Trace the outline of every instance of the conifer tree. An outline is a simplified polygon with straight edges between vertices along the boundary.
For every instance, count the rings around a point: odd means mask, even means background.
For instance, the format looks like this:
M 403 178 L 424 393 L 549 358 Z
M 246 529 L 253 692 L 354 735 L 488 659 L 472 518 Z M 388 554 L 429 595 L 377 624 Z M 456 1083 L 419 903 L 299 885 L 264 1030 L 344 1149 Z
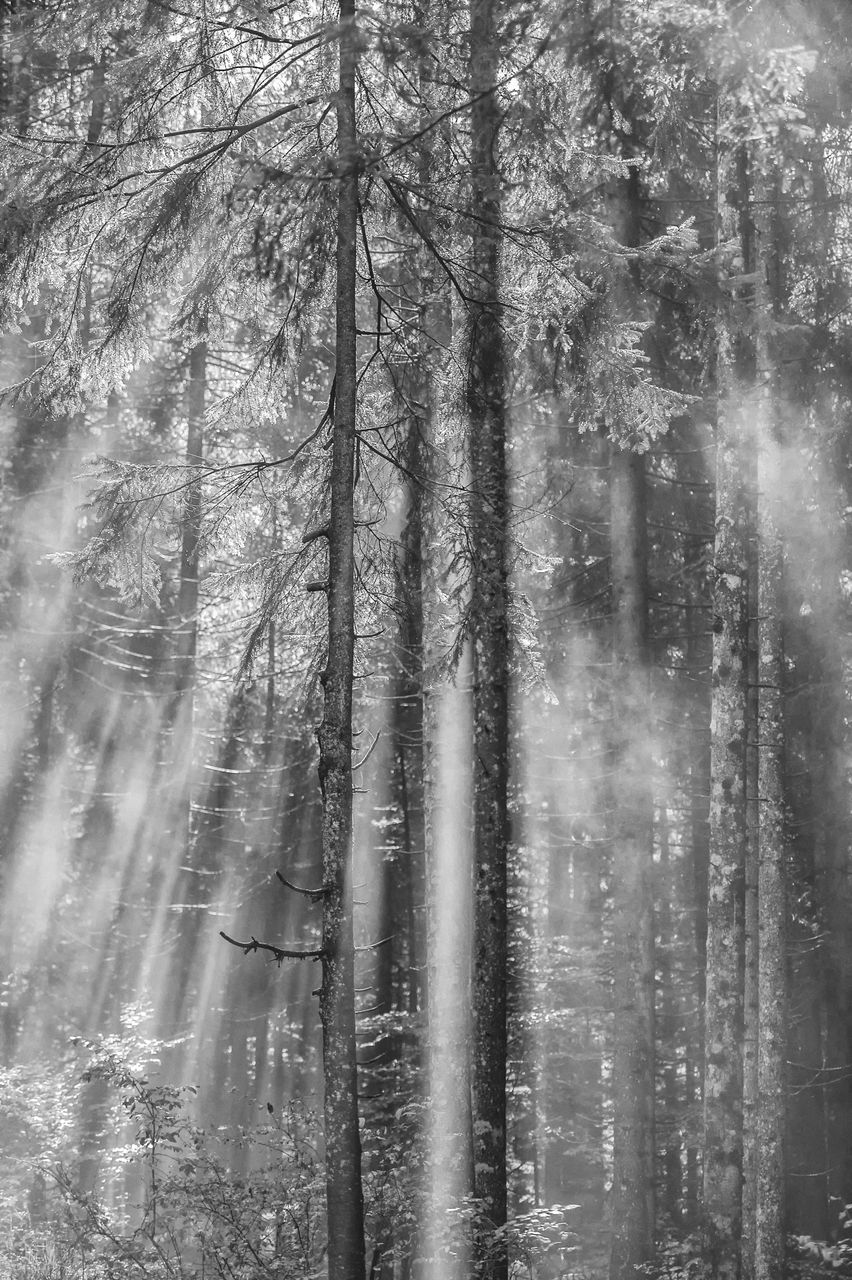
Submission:
M 474 1187 L 483 1221 L 477 1240 L 477 1273 L 488 1280 L 505 1280 L 508 1264 L 504 1237 L 497 1234 L 506 1223 L 507 907 L 509 719 L 508 590 L 507 576 L 508 490 L 506 459 L 505 355 L 501 301 L 501 214 L 496 12 L 493 0 L 470 0 L 471 183 L 473 219 L 467 350 L 467 394 L 470 468 L 470 535 L 472 570 L 469 605 L 473 675 L 474 936 L 473 943 L 473 1109 Z
M 363 1280 L 365 1259 L 356 1055 L 352 859 L 352 708 L 355 636 L 354 501 L 357 397 L 356 275 L 359 162 L 355 91 L 358 33 L 354 0 L 341 0 L 339 37 L 338 140 L 338 197 L 336 243 L 336 328 L 334 409 L 327 534 L 328 548 L 328 653 L 322 677 L 325 709 L 319 731 L 319 773 L 323 799 L 323 892 L 321 1017 L 323 1028 L 323 1066 L 330 1280 Z

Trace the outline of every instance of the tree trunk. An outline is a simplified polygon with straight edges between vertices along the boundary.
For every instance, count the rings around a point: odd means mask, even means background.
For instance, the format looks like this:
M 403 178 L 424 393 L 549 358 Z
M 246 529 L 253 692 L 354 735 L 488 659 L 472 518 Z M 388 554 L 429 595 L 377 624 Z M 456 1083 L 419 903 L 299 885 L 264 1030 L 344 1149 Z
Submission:
M 760 660 L 760 704 L 759 793 L 760 800 L 759 915 L 759 953 L 758 986 L 759 1014 L 756 1138 L 755 1280 L 783 1280 L 785 1255 L 785 1103 L 787 1002 L 786 997 L 786 864 L 783 781 L 784 765 L 784 736 L 781 699 L 783 664 L 780 609 L 781 543 L 764 472 L 761 477 L 759 554 Z
M 680 1097 L 678 1064 L 679 1048 L 679 1023 L 675 990 L 674 955 L 677 941 L 673 923 L 672 903 L 677 901 L 677 888 L 671 860 L 669 819 L 666 809 L 662 805 L 657 822 L 659 849 L 659 877 L 656 895 L 657 909 L 657 928 L 660 944 L 657 962 L 659 995 L 661 1102 L 663 1125 L 663 1141 L 658 1180 L 659 1192 L 659 1209 L 663 1222 L 674 1227 L 681 1225 L 683 1195 L 680 1132 L 682 1106 Z
M 654 1012 L 653 821 L 648 743 L 647 570 L 644 461 L 641 455 L 616 448 L 611 458 L 610 501 L 613 607 L 613 680 L 614 716 L 619 728 L 614 743 L 613 844 L 613 935 L 615 1040 L 613 1063 L 613 1231 L 609 1273 L 612 1280 L 625 1280 L 652 1257 L 654 1240 Z
M 683 864 L 683 900 L 694 923 L 687 949 L 691 974 L 690 994 L 695 1003 L 695 1012 L 687 1021 L 685 1085 L 686 1130 L 685 1177 L 685 1224 L 689 1230 L 698 1230 L 701 1212 L 700 1141 L 701 1087 L 704 1057 L 703 1015 L 705 999 L 707 884 L 709 861 L 710 702 L 711 634 L 707 624 L 710 601 L 706 530 L 712 518 L 707 455 L 710 438 L 704 424 L 695 423 L 688 437 L 689 447 L 679 460 L 679 473 L 685 485 L 685 525 L 694 531 L 685 539 L 684 556 L 689 605 L 686 645 L 686 665 L 692 687 L 688 710 L 688 807 L 689 857 Z
M 499 290 L 502 239 L 500 181 L 496 159 L 500 114 L 492 91 L 498 71 L 494 0 L 470 0 L 471 52 L 470 62 L 472 207 L 477 211 L 472 230 L 468 362 L 469 451 L 471 475 L 470 534 L 473 561 L 470 606 L 473 667 L 474 807 L 473 1133 L 474 1137 L 474 1188 L 483 1220 L 476 1247 L 477 1274 L 496 1280 L 506 1278 L 508 1265 L 504 1237 L 492 1237 L 506 1222 L 507 890 L 508 817 L 507 812 L 508 756 L 507 492 L 503 330 Z
M 843 658 L 845 608 L 840 583 L 847 554 L 840 511 L 835 507 L 828 520 L 823 507 L 818 514 L 821 530 L 818 574 L 815 583 L 811 636 L 816 665 L 816 686 L 812 701 L 812 742 L 811 767 L 817 817 L 814 845 L 816 903 L 824 939 L 820 952 L 823 994 L 823 1065 L 826 1071 L 821 1084 L 824 1113 L 824 1160 L 828 1206 L 837 1226 L 838 1209 L 852 1201 L 852 1075 L 847 1068 L 852 1058 L 852 899 L 848 850 L 850 845 L 849 736 Z M 832 208 L 828 190 L 824 138 L 815 139 L 812 156 L 812 232 L 818 259 L 827 266 L 827 279 L 817 281 L 815 320 L 823 342 L 831 327 L 836 301 L 831 249 L 834 230 Z M 831 475 L 847 476 L 837 500 L 844 506 L 852 500 L 848 477 L 845 408 L 841 402 L 835 407 L 841 421 L 834 420 L 833 445 L 823 435 L 823 464 Z M 834 357 L 827 353 L 811 370 L 816 383 L 813 401 L 821 418 L 826 411 L 818 389 L 830 373 Z
M 744 875 L 743 1086 L 742 1257 L 743 1280 L 753 1280 L 756 1201 L 756 1165 L 755 1120 L 758 1101 L 758 1043 L 759 997 L 758 993 L 759 937 L 758 879 L 759 807 L 758 687 L 759 681 L 758 646 L 758 559 L 755 496 L 756 475 L 749 476 L 748 617 L 746 763 L 746 842 Z
M 319 774 L 323 803 L 322 836 L 323 860 L 322 985 L 320 995 L 323 1047 L 329 1280 L 363 1280 L 365 1272 L 362 1181 L 357 1089 L 352 882 L 352 702 L 354 647 L 354 476 L 356 436 L 357 358 L 355 298 L 358 183 L 355 101 L 356 47 L 355 8 L 353 0 L 340 0 L 340 63 L 337 105 L 339 183 L 336 261 L 336 336 L 335 393 L 328 534 L 328 654 L 322 681 L 324 688 L 324 713 L 319 729 Z
M 424 1245 L 433 1262 L 428 1274 L 436 1280 L 466 1280 L 469 1276 L 469 1227 L 457 1208 L 473 1195 L 473 1172 L 470 1058 L 471 993 L 470 976 L 471 923 L 470 758 L 470 689 L 451 686 L 430 690 L 427 702 L 426 734 L 431 747 L 427 754 L 428 983 L 430 1124 L 428 1206 Z M 469 685 L 469 668 L 466 662 L 458 676 L 459 684 Z
M 758 490 L 757 550 L 758 566 L 758 936 L 758 1002 L 757 1101 L 755 1109 L 755 1201 L 754 1280 L 782 1280 L 785 1268 L 786 1208 L 786 1118 L 787 1002 L 786 824 L 784 814 L 785 737 L 783 717 L 782 540 L 779 523 L 779 459 L 775 438 L 774 380 L 768 326 L 780 310 L 784 285 L 779 270 L 778 182 L 761 183 L 760 264 L 756 295 L 759 395 L 757 468 Z
M 704 1162 L 704 1250 L 714 1280 L 736 1280 L 740 1270 L 742 1159 L 742 1087 L 744 880 L 746 836 L 746 781 L 748 594 L 747 502 L 743 445 L 745 426 L 737 411 L 743 354 L 729 328 L 728 318 L 720 305 L 717 321 L 716 507 L 713 574 L 713 630 L 711 740 L 710 861 L 708 881 L 707 949 L 705 1015 Z M 737 222 L 734 204 L 727 202 L 732 165 L 721 153 L 717 159 L 717 245 L 738 236 L 747 260 L 747 214 Z M 739 209 L 747 209 L 744 173 L 737 162 L 736 175 Z M 722 273 L 720 287 L 728 283 Z

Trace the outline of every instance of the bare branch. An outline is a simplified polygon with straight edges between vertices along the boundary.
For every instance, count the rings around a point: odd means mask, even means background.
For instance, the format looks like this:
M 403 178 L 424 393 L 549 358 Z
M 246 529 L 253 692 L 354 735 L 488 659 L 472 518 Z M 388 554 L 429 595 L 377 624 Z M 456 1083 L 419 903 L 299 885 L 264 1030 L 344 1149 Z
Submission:
M 326 889 L 313 889 L 301 887 L 292 883 L 284 877 L 280 871 L 276 870 L 275 874 L 279 881 L 286 887 L 293 891 L 308 897 L 314 902 L 320 900 L 326 896 Z
M 372 754 L 380 738 L 380 731 L 377 731 L 373 741 L 363 756 L 360 761 L 355 762 L 352 766 L 353 770 L 360 768 L 363 766 Z
M 389 935 L 373 943 L 355 947 L 355 952 L 364 952 L 376 949 L 392 941 L 396 935 Z
M 233 939 L 222 930 L 219 935 L 228 943 L 242 950 L 245 955 L 262 950 L 270 952 L 279 966 L 285 958 L 308 959 L 322 959 L 326 953 L 321 949 L 304 951 L 278 947 L 272 944 L 263 943 L 252 937 L 249 942 L 243 942 Z

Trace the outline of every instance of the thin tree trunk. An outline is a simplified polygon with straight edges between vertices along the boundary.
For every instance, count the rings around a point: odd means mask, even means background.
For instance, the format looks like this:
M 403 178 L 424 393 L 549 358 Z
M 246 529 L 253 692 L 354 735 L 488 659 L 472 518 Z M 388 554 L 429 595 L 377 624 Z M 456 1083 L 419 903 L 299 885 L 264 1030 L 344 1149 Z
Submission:
M 352 704 L 354 656 L 354 492 L 356 433 L 357 361 L 355 297 L 358 188 L 355 88 L 357 34 L 354 0 L 340 0 L 340 63 L 337 105 L 339 183 L 336 262 L 336 375 L 328 534 L 328 656 L 323 678 L 325 711 L 319 729 L 319 773 L 323 802 L 322 838 L 323 862 L 322 983 L 320 997 L 323 1045 L 329 1280 L 363 1280 L 365 1271 L 362 1181 L 357 1089 L 352 882 Z
M 836 507 L 831 521 L 823 508 L 818 517 L 826 530 L 815 587 L 811 634 L 816 663 L 816 688 L 812 700 L 812 737 L 811 772 L 818 817 L 814 845 L 816 903 L 824 938 L 820 952 L 823 993 L 823 1065 L 827 1072 L 822 1086 L 827 1204 L 837 1230 L 838 1209 L 852 1201 L 852 1075 L 847 1068 L 852 1058 L 852 900 L 848 851 L 850 845 L 849 736 L 842 650 L 844 632 L 841 575 L 846 559 L 842 519 Z M 835 218 L 844 216 L 838 212 L 832 214 L 827 182 L 824 138 L 816 137 L 812 154 L 812 234 L 816 256 L 827 268 L 827 278 L 816 282 L 815 319 L 821 342 L 825 342 L 833 318 L 836 296 L 831 251 Z M 835 474 L 848 476 L 844 425 L 834 424 L 836 445 L 825 450 L 822 464 Z M 828 354 L 811 370 L 817 385 L 813 399 L 821 426 L 825 408 L 817 389 L 833 367 L 833 354 Z M 845 503 L 851 501 L 848 479 L 845 484 Z M 845 420 L 845 409 L 840 403 L 835 408 Z
M 744 885 L 744 955 L 743 1002 L 744 1007 L 743 1066 L 742 1280 L 752 1280 L 754 1256 L 756 1199 L 756 1163 L 755 1120 L 758 1101 L 758 1032 L 759 1010 L 758 982 L 759 946 L 758 872 L 759 812 L 758 685 L 758 556 L 755 500 L 756 476 L 751 474 L 749 501 L 747 705 L 746 748 L 746 839 Z
M 427 800 L 429 1089 L 430 1097 L 428 1210 L 423 1243 L 432 1262 L 427 1273 L 434 1280 L 466 1280 L 469 1276 L 469 1226 L 457 1208 L 470 1199 L 473 1191 L 473 1160 L 470 1061 L 471 988 L 470 975 L 471 922 L 470 757 L 470 688 L 449 686 L 430 690 L 426 703 L 427 764 L 426 787 Z M 465 661 L 458 676 L 459 684 L 469 685 L 469 666 Z
M 783 661 L 780 611 L 781 541 L 762 476 L 760 504 L 760 715 L 759 782 L 760 812 L 758 997 L 759 1001 L 758 1074 L 756 1133 L 755 1280 L 783 1280 L 785 1255 L 785 1103 L 787 1002 L 786 997 L 786 859 L 783 807 L 784 736 L 781 700 Z
M 425 851 L 425 984 L 419 995 L 426 1012 L 429 1097 L 426 1214 L 414 1248 L 419 1260 L 414 1273 L 438 1280 L 469 1280 L 471 1255 L 470 1222 L 457 1208 L 473 1198 L 473 1163 L 471 1078 L 472 825 L 470 652 L 463 648 L 454 681 L 447 674 L 423 682 L 423 835 Z M 417 60 L 423 134 L 418 173 L 424 198 L 417 204 L 421 241 L 418 249 L 417 346 L 417 390 L 414 397 L 422 412 L 421 433 L 417 445 L 427 484 L 419 493 L 422 546 L 433 550 L 421 559 L 422 657 L 425 672 L 441 670 L 445 660 L 446 611 L 443 592 L 461 590 L 456 567 L 441 555 L 446 512 L 438 496 L 468 470 L 463 441 L 448 439 L 443 448 L 436 448 L 434 425 L 441 421 L 443 392 L 439 364 L 443 353 L 454 349 L 454 334 L 460 327 L 444 272 L 426 238 L 431 238 L 431 197 L 436 187 L 438 160 L 448 143 L 449 125 L 431 127 L 446 94 L 434 48 L 450 37 L 451 8 L 442 0 L 422 0 L 414 9 L 415 24 L 426 35 Z
M 755 1201 L 754 1280 L 782 1280 L 785 1267 L 786 1203 L 786 1145 L 787 994 L 786 829 L 784 814 L 785 736 L 783 719 L 782 540 L 779 524 L 778 474 L 772 358 L 766 326 L 779 312 L 784 288 L 779 264 L 778 180 L 761 184 L 760 264 L 757 294 L 759 410 L 757 555 L 758 561 L 758 808 L 758 1004 L 757 1101 L 755 1109 Z
M 408 919 L 408 1010 L 413 1014 L 426 1006 L 425 879 L 423 681 L 423 490 L 425 471 L 428 390 L 417 397 L 422 406 L 422 416 L 413 414 L 409 422 L 405 454 L 407 508 L 400 543 L 397 598 L 401 614 L 395 703 L 396 785 L 402 825 L 402 855 Z
M 703 531 L 712 518 L 706 499 L 699 504 L 696 497 L 706 488 L 709 477 L 705 455 L 709 437 L 696 427 L 690 437 L 692 449 L 679 461 L 683 478 L 689 487 L 688 523 L 697 531 L 687 538 L 684 550 L 689 586 L 690 607 L 686 648 L 687 667 L 693 686 L 689 709 L 689 859 L 684 868 L 684 897 L 694 921 L 690 950 L 694 977 L 691 986 L 697 1008 L 689 1023 L 690 1033 L 686 1038 L 686 1068 L 685 1095 L 687 1121 L 686 1178 L 686 1224 L 691 1231 L 699 1228 L 701 1205 L 699 1140 L 704 1049 L 704 1014 L 706 971 L 706 936 L 709 854 L 710 700 L 711 634 L 707 625 L 710 593 L 706 570 L 707 544 Z
M 737 1280 L 740 1270 L 742 1163 L 742 1090 L 744 875 L 746 836 L 746 781 L 748 590 L 747 504 L 743 443 L 745 427 L 736 410 L 743 354 L 720 306 L 717 322 L 716 508 L 713 575 L 713 634 L 711 739 L 710 861 L 709 865 L 705 1018 L 704 1148 L 703 1208 L 705 1254 L 714 1280 Z M 747 258 L 747 216 L 730 226 L 734 205 L 727 201 L 731 164 L 721 153 L 717 159 L 717 244 L 738 236 Z M 747 209 L 744 173 L 737 162 L 736 177 L 740 209 Z
M 672 904 L 677 901 L 675 878 L 672 872 L 668 815 L 664 806 L 660 808 L 657 824 L 659 847 L 659 876 L 656 900 L 658 904 L 657 927 L 660 944 L 657 965 L 659 980 L 659 1016 L 662 1053 L 661 1077 L 662 1083 L 661 1096 L 664 1140 L 660 1163 L 660 1211 L 664 1221 L 673 1226 L 681 1224 L 683 1198 L 680 1132 L 681 1101 L 679 1095 L 679 1072 L 678 1067 L 679 1029 L 674 982 L 674 956 L 676 936 L 673 926 Z
M 653 820 L 648 743 L 647 568 L 644 461 L 641 455 L 616 448 L 611 458 L 610 501 L 613 608 L 613 695 L 618 731 L 614 742 L 613 837 L 613 918 L 615 1039 L 613 1065 L 613 1231 L 609 1273 L 612 1280 L 623 1280 L 652 1257 L 654 1240 L 654 1009 Z
M 474 800 L 473 1142 L 475 1192 L 484 1221 L 476 1243 L 477 1274 L 503 1280 L 508 1268 L 504 1237 L 493 1236 L 506 1222 L 506 1136 L 507 978 L 508 714 L 509 696 L 506 545 L 507 515 L 506 440 L 503 337 L 499 287 L 502 242 L 500 181 L 496 159 L 500 115 L 492 90 L 498 74 L 494 0 L 470 0 L 471 173 L 474 219 L 472 232 L 471 285 L 474 294 L 469 319 L 468 373 L 469 449 L 471 476 L 470 533 L 473 561 L 470 609 L 473 666 Z
M 609 1266 L 610 1280 L 625 1280 L 653 1256 L 655 1215 L 655 968 L 652 763 L 649 748 L 650 665 L 648 651 L 648 566 L 645 467 L 643 455 L 613 446 L 610 461 L 610 536 L 612 591 L 613 734 L 612 843 L 614 1009 L 612 1238 Z M 611 203 L 614 228 L 623 245 L 636 249 L 641 243 L 642 194 L 638 167 L 634 166 L 614 190 Z M 612 285 L 620 308 L 627 314 L 636 313 L 634 294 L 616 279 Z M 635 262 L 630 273 L 633 290 L 642 288 Z M 634 153 L 622 141 L 621 150 L 630 157 Z

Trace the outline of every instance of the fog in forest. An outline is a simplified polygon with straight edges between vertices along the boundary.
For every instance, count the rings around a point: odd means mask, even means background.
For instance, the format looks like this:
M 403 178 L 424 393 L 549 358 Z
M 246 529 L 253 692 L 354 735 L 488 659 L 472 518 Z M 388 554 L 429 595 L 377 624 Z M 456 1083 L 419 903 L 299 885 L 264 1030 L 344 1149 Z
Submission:
M 562 1280 L 811 1280 L 852 1271 L 852 777 L 850 773 L 850 412 L 850 16 L 839 0 L 600 0 L 392 4 L 112 3 L 1 0 L 0 22 L 0 1274 L 14 1280 Z

